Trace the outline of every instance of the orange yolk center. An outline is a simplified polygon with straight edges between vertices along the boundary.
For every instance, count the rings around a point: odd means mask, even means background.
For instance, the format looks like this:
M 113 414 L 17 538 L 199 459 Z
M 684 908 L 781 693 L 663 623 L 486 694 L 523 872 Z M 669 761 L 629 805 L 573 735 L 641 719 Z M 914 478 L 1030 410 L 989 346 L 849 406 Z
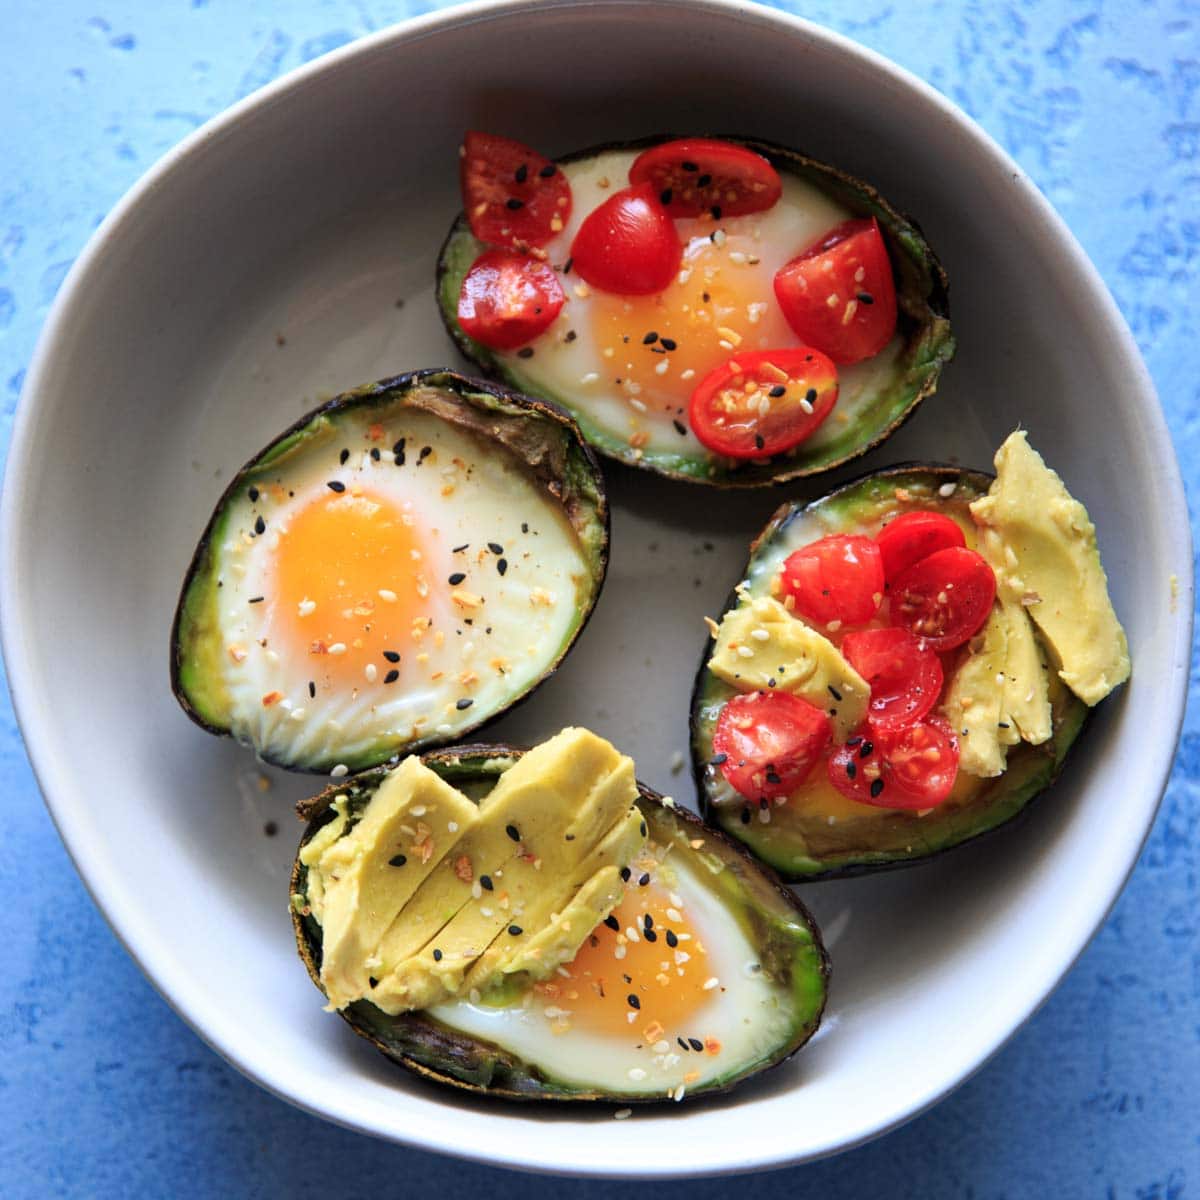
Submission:
M 355 493 L 321 495 L 293 515 L 274 555 L 275 635 L 308 661 L 311 678 L 319 684 L 363 686 L 372 682 L 367 664 L 373 664 L 375 678 L 383 685 L 390 670 L 399 670 L 384 655 L 400 653 L 414 621 L 428 608 L 419 595 L 425 558 L 415 525 L 391 500 L 357 488 Z
M 747 233 L 732 233 L 718 246 L 705 233 L 690 238 L 677 278 L 661 293 L 645 296 L 623 296 L 593 292 L 591 301 L 592 335 L 622 395 L 656 411 L 683 417 L 693 390 L 703 377 L 737 352 L 800 344 L 777 308 L 769 273 L 761 264 L 762 247 Z M 688 225 L 702 226 L 700 221 L 681 223 L 681 230 Z
M 638 1038 L 652 1044 L 665 1037 L 673 1043 L 677 1037 L 704 1039 L 703 1011 L 717 995 L 715 988 L 704 989 L 711 975 L 702 937 L 682 907 L 672 905 L 670 895 L 655 884 L 637 887 L 636 873 L 620 904 L 608 922 L 600 924 L 562 974 L 536 987 L 546 1002 L 570 1013 L 570 1025 L 599 1033 Z M 636 942 L 627 935 L 630 929 L 636 931 Z

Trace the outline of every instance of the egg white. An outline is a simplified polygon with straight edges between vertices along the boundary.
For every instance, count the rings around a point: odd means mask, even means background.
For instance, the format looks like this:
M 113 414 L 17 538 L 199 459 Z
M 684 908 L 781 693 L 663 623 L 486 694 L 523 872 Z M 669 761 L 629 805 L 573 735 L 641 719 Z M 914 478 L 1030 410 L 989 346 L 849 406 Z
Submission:
M 702 457 L 709 454 L 688 427 L 686 411 L 665 412 L 640 404 L 625 375 L 634 354 L 606 359 L 590 334 L 596 294 L 574 274 L 561 275 L 566 301 L 556 323 L 531 343 L 532 356 L 518 358 L 516 352 L 495 354 L 532 392 L 568 397 L 585 421 L 649 449 Z M 773 281 L 776 271 L 821 235 L 855 214 L 812 185 L 783 171 L 780 202 L 765 212 L 721 219 L 716 225 L 709 219 L 676 221 L 685 248 L 681 270 L 698 269 L 737 273 L 739 285 L 754 295 L 757 312 L 735 316 L 743 352 L 801 345 L 784 320 L 774 296 Z M 573 211 L 562 232 L 545 246 L 549 262 L 561 269 L 568 261 L 573 240 L 586 217 L 616 191 L 628 185 L 628 172 L 638 152 L 618 149 L 561 166 L 572 188 Z M 832 439 L 879 393 L 900 354 L 904 341 L 897 335 L 883 351 L 866 361 L 838 369 L 839 395 L 835 412 L 805 444 L 813 449 Z M 715 247 L 709 236 L 717 227 L 724 232 L 724 243 Z M 695 265 L 701 257 L 708 265 L 702 268 Z M 633 352 L 644 352 L 634 339 Z
M 656 869 L 657 881 L 679 897 L 680 907 L 705 944 L 704 969 L 712 997 L 694 1017 L 696 1028 L 667 1030 L 659 1042 L 648 1045 L 641 1032 L 653 1015 L 635 1017 L 626 1036 L 613 1036 L 572 1025 L 569 1000 L 547 1002 L 530 991 L 507 1007 L 491 1007 L 462 998 L 430 1009 L 428 1014 L 448 1026 L 511 1052 L 555 1079 L 572 1085 L 599 1089 L 614 1096 L 656 1094 L 682 1099 L 685 1094 L 769 1054 L 788 1038 L 793 1022 L 787 989 L 767 976 L 746 933 L 683 856 L 676 853 Z M 675 1039 L 679 1036 L 718 1039 L 718 1052 L 683 1050 Z M 663 959 L 670 974 L 674 951 L 664 948 Z M 619 975 L 621 963 L 614 961 L 614 975 Z M 681 941 L 680 950 L 695 944 Z
M 579 540 L 560 508 L 504 451 L 428 413 L 400 408 L 389 415 L 373 409 L 341 414 L 335 430 L 286 457 L 281 466 L 282 491 L 260 486 L 256 502 L 244 488 L 232 501 L 219 535 L 218 619 L 228 653 L 221 655 L 223 679 L 231 699 L 231 732 L 271 759 L 346 764 L 377 756 L 378 745 L 428 739 L 451 741 L 462 730 L 506 706 L 546 671 L 575 627 L 594 585 Z M 405 629 L 397 682 L 384 684 L 391 664 L 382 659 L 350 689 L 320 683 L 321 661 L 296 638 L 271 636 L 276 628 L 300 626 L 318 616 L 282 611 L 270 588 L 273 558 L 286 548 L 290 520 L 315 499 L 331 498 L 330 482 L 384 496 L 412 520 L 426 551 L 411 567 L 429 589 L 423 608 L 433 623 L 417 638 Z M 483 600 L 477 609 L 464 609 L 452 599 L 451 574 L 464 574 L 460 587 Z M 400 437 L 406 438 L 405 464 L 397 465 L 392 447 Z M 371 438 L 369 426 L 381 422 L 385 436 Z M 464 685 L 463 672 L 475 672 L 478 680 Z M 344 447 L 351 451 L 345 464 L 338 461 Z M 316 696 L 309 695 L 309 680 L 317 681 Z M 263 533 L 254 532 L 257 518 L 263 517 Z M 503 548 L 502 556 L 488 549 L 488 542 Z

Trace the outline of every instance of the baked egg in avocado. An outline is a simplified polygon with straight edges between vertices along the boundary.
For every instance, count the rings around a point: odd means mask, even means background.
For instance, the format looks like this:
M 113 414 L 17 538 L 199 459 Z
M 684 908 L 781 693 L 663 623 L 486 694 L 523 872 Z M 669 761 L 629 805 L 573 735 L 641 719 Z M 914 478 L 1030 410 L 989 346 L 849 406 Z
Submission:
M 550 399 L 569 409 L 599 452 L 672 477 L 722 485 L 763 485 L 832 469 L 883 441 L 934 388 L 953 351 L 944 271 L 918 227 L 868 185 L 827 164 L 767 142 L 731 138 L 658 138 L 582 151 L 554 162 L 513 140 L 471 131 L 460 149 L 464 206 L 440 253 L 438 287 L 440 314 L 460 350 L 483 370 L 528 394 Z
M 707 817 L 793 881 L 903 865 L 959 844 L 1009 821 L 1054 780 L 1090 709 L 1129 676 L 1130 664 L 1124 633 L 1115 615 L 1088 514 L 1018 431 L 1000 447 L 996 477 L 946 466 L 905 466 L 869 475 L 811 503 L 783 505 L 752 546 L 749 564 L 704 654 L 692 701 L 692 752 L 696 779 Z
M 399 1064 L 440 1082 L 516 1099 L 641 1101 L 675 1099 L 723 1089 L 788 1057 L 816 1031 L 826 996 L 828 965 L 816 928 L 801 904 L 741 850 L 678 807 L 635 782 L 632 760 L 586 729 L 568 729 L 527 753 L 502 746 L 472 746 L 439 751 L 346 780 L 299 807 L 308 824 L 291 878 L 292 908 L 299 953 L 330 1004 L 353 1028 Z
M 607 504 L 597 464 L 569 417 L 550 406 L 447 371 L 421 371 L 346 392 L 299 421 L 237 473 L 208 523 L 183 585 L 172 636 L 172 682 L 187 714 L 212 732 L 232 735 L 278 766 L 340 774 L 380 763 L 408 749 L 455 740 L 506 709 L 552 672 L 584 625 L 604 579 L 608 540 Z

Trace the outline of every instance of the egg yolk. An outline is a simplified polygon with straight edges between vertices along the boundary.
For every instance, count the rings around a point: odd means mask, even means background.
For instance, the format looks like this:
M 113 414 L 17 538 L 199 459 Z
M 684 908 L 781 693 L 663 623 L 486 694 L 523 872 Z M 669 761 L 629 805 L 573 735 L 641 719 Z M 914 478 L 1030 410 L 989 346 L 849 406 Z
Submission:
M 386 686 L 399 678 L 399 655 L 411 642 L 412 625 L 429 607 L 420 594 L 429 590 L 423 575 L 425 555 L 414 520 L 390 499 L 357 487 L 348 492 L 318 496 L 293 514 L 273 556 L 275 634 L 297 654 L 307 656 L 311 678 L 320 685 Z
M 556 977 L 537 987 L 544 1000 L 569 1013 L 570 1025 L 599 1033 L 636 1038 L 653 1044 L 664 1037 L 673 1042 L 678 1037 L 704 1039 L 703 1012 L 716 996 L 701 935 L 682 907 L 656 883 L 638 887 L 635 876 L 622 901 L 606 921 L 598 926 L 572 961 Z
M 685 415 L 691 394 L 702 378 L 737 352 L 799 344 L 783 318 L 774 297 L 771 272 L 761 263 L 762 249 L 750 232 L 733 232 L 717 244 L 706 233 L 688 238 L 681 268 L 674 281 L 661 293 L 644 296 L 623 296 L 593 292 L 591 297 L 592 335 L 624 398 L 648 409 L 679 417 Z

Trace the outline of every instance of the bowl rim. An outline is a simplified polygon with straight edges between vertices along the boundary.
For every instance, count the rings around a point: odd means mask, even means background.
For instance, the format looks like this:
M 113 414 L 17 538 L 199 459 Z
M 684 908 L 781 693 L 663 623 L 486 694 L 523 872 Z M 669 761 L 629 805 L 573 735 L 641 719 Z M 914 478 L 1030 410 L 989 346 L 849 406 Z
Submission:
M 932 86 L 875 51 L 817 23 L 745 0 L 475 0 L 408 19 L 356 40 L 286 74 L 219 113 L 165 154 L 127 191 L 93 233 L 64 280 L 39 335 L 15 415 L 0 500 L 0 638 L 16 717 L 44 802 L 83 883 L 115 935 L 167 1003 L 201 1039 L 250 1080 L 289 1103 L 342 1126 L 405 1145 L 498 1166 L 572 1176 L 640 1179 L 715 1176 L 787 1166 L 824 1157 L 868 1142 L 918 1116 L 977 1072 L 1045 1002 L 1101 927 L 1135 865 L 1165 790 L 1184 717 L 1192 636 L 1194 575 L 1191 531 L 1180 469 L 1154 385 L 1121 313 L 1098 272 L 1062 218 L 1018 164 L 983 129 Z M 139 204 L 176 168 L 252 114 L 274 106 L 318 76 L 399 43 L 419 41 L 446 30 L 591 7 L 610 8 L 687 10 L 724 19 L 730 16 L 822 48 L 906 91 L 981 155 L 1005 171 L 1034 217 L 1053 270 L 1082 281 L 1090 322 L 1107 328 L 1118 364 L 1127 372 L 1131 402 L 1137 405 L 1169 505 L 1162 515 L 1168 536 L 1185 549 L 1167 641 L 1172 673 L 1161 685 L 1168 693 L 1169 726 L 1147 753 L 1146 776 L 1153 786 L 1132 801 L 1140 804 L 1143 828 L 1086 913 L 1058 932 L 1054 968 L 1025 983 L 1020 1002 L 939 1082 L 868 1126 L 795 1150 L 785 1143 L 736 1154 L 693 1146 L 701 1158 L 694 1164 L 650 1163 L 633 1168 L 598 1154 L 593 1163 L 579 1163 L 526 1148 L 546 1144 L 499 1138 L 486 1150 L 464 1144 L 448 1121 L 432 1132 L 427 1121 L 404 1131 L 362 1106 L 353 1111 L 320 1107 L 291 1090 L 287 1067 L 254 1055 L 221 1016 L 221 1007 L 186 991 L 170 954 L 162 951 L 138 908 L 118 886 L 115 870 L 92 854 L 78 816 L 75 784 L 51 745 L 49 718 L 26 639 L 16 547 L 35 471 L 28 452 L 41 415 L 39 400 L 59 342 L 67 335 L 84 301 L 92 268 L 134 225 Z

